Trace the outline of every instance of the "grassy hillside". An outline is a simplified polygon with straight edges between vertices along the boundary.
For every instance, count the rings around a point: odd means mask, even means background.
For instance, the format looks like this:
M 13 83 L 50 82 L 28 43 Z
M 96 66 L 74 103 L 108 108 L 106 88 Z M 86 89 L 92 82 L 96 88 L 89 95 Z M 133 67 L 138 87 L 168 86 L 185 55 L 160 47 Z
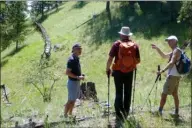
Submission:
M 167 60 L 162 60 L 156 51 L 152 50 L 150 44 L 155 43 L 165 51 L 168 52 L 170 50 L 164 40 L 168 35 L 175 34 L 182 41 L 188 36 L 186 35 L 187 28 L 184 24 L 168 23 L 170 24 L 163 23 L 156 18 L 160 15 L 154 13 L 150 14 L 140 15 L 127 9 L 118 9 L 120 5 L 112 2 L 111 9 L 111 16 L 113 23 L 112 27 L 109 26 L 107 15 L 105 12 L 105 2 L 94 2 L 86 3 L 82 6 L 80 6 L 75 2 L 66 2 L 57 13 L 51 14 L 42 24 L 47 31 L 53 44 L 61 44 L 65 47 L 62 51 L 52 52 L 51 59 L 55 61 L 55 64 L 48 68 L 61 77 L 57 82 L 52 93 L 52 101 L 49 103 L 44 103 L 40 94 L 33 86 L 26 83 L 29 73 L 32 72 L 35 64 L 39 63 L 40 57 L 43 51 L 44 43 L 40 34 L 36 31 L 32 31 L 23 43 L 28 44 L 15 54 L 10 54 L 13 48 L 11 47 L 2 53 L 2 61 L 5 64 L 1 68 L 1 83 L 5 83 L 9 91 L 9 99 L 12 104 L 8 107 L 2 100 L 2 107 L 1 105 L 3 126 L 7 127 L 13 124 L 17 119 L 21 124 L 30 117 L 41 120 L 44 120 L 47 113 L 49 116 L 49 122 L 63 119 L 59 116 L 63 114 L 63 106 L 66 102 L 67 98 L 67 90 L 66 85 L 67 81 L 67 77 L 64 73 L 66 66 L 67 57 L 71 54 L 71 47 L 76 42 L 80 42 L 83 48 L 83 52 L 81 58 L 82 71 L 86 76 L 86 81 L 90 81 L 95 82 L 99 100 L 102 101 L 107 101 L 107 78 L 105 74 L 105 67 L 109 50 L 112 44 L 118 37 L 118 32 L 123 25 L 128 25 L 134 34 L 132 38 L 134 40 L 139 44 L 141 51 L 141 63 L 138 67 L 137 76 L 135 98 L 136 119 L 142 127 L 190 127 L 191 123 L 191 108 L 181 108 L 181 113 L 182 119 L 180 123 L 176 125 L 174 120 L 160 120 L 162 119 L 152 117 L 148 112 L 140 113 L 143 104 L 155 80 L 156 76 L 157 65 L 161 65 L 162 69 L 166 64 Z M 97 109 L 92 109 L 91 102 L 85 101 L 83 106 L 76 108 L 76 114 L 82 115 L 93 115 L 96 119 L 89 120 L 76 125 L 77 126 L 84 126 L 107 127 L 107 118 L 101 118 L 101 109 L 97 106 L 93 106 Z M 182 78 L 179 90 L 180 102 L 180 106 L 191 105 L 190 79 Z M 157 96 L 155 100 L 155 88 L 150 97 L 153 108 L 157 109 L 159 104 L 160 95 L 167 74 L 163 74 L 162 81 L 158 81 Z M 172 97 L 170 95 L 165 106 L 166 114 L 173 109 L 174 105 Z M 111 79 L 110 92 L 110 102 L 113 107 L 114 101 L 114 86 L 113 79 Z M 85 24 L 82 24 L 90 19 L 91 19 L 93 14 L 98 16 Z M 145 112 L 149 110 L 149 104 L 144 107 Z M 56 127 L 63 127 L 67 124 L 62 123 Z M 191 54 L 188 50 L 187 55 Z

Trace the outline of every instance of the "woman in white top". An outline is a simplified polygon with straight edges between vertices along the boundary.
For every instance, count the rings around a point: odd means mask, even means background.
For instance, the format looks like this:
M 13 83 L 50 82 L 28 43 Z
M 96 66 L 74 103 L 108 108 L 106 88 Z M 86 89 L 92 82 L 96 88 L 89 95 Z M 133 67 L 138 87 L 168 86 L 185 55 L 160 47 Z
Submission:
M 157 50 L 157 51 L 161 56 L 162 58 L 169 59 L 169 61 L 167 65 L 166 65 L 164 69 L 156 73 L 159 74 L 160 74 L 168 70 L 167 77 L 166 81 L 163 88 L 163 92 L 162 92 L 160 104 L 158 112 L 161 116 L 162 115 L 162 111 L 164 106 L 166 102 L 167 95 L 172 95 L 174 99 L 175 107 L 175 111 L 174 115 L 177 116 L 179 115 L 179 106 L 178 89 L 180 79 L 180 75 L 177 70 L 175 65 L 178 61 L 180 59 L 181 53 L 181 52 L 177 45 L 178 40 L 176 36 L 170 36 L 164 41 L 167 41 L 169 46 L 172 50 L 173 51 L 165 55 L 165 53 L 161 51 L 161 49 L 154 44 L 152 44 L 152 48 Z

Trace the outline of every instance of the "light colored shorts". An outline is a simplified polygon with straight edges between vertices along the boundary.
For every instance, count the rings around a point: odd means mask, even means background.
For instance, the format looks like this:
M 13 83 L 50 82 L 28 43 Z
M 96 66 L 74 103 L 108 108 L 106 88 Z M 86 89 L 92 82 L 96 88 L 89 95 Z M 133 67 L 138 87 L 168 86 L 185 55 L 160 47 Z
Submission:
M 166 94 L 171 95 L 173 92 L 178 90 L 178 89 L 180 78 L 179 76 L 173 76 L 169 75 L 167 78 L 163 88 L 163 93 Z
M 79 99 L 80 93 L 80 81 L 73 81 L 69 79 L 68 80 L 67 84 L 68 92 L 68 100 L 71 101 L 75 101 L 78 97 Z

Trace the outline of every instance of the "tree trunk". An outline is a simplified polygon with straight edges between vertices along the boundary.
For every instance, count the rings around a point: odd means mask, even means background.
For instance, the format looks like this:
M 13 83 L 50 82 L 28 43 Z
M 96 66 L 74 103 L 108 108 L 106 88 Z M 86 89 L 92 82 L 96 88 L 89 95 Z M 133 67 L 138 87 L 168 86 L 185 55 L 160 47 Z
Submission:
M 192 52 L 192 26 L 191 27 L 189 34 L 190 34 L 190 48 Z M 192 25 L 192 24 L 191 24 Z M 192 56 L 191 56 L 192 57 Z M 192 71 L 192 70 L 191 71 Z
M 18 51 L 18 45 L 19 43 L 17 39 L 16 44 L 16 51 Z
M 106 11 L 109 12 L 110 10 L 110 1 L 107 1 L 106 4 Z
M 107 1 L 106 4 L 106 9 L 108 18 L 110 25 L 111 28 L 112 26 L 111 16 L 110 7 L 110 1 Z
M 55 3 L 56 11 L 58 11 L 58 2 L 56 1 Z
M 44 16 L 44 2 L 42 0 L 41 5 L 41 12 L 43 18 Z
M 110 25 L 111 29 L 112 27 L 112 22 L 111 15 L 111 11 L 109 9 L 107 16 L 108 14 L 108 18 Z
M 175 4 L 173 0 L 171 3 L 170 1 L 170 18 L 172 19 L 169 19 L 173 22 L 175 19 Z
M 161 1 L 160 7 L 160 11 L 162 14 L 163 10 L 163 3 Z
M 19 24 L 17 23 L 16 32 L 18 38 L 19 35 L 18 34 Z M 17 37 L 16 44 L 16 52 L 18 50 L 18 46 L 19 42 Z
M 17 19 L 16 30 L 16 34 L 18 38 L 19 35 L 19 21 Z M 16 52 L 18 50 L 18 46 L 19 42 L 17 37 L 16 42 Z M 19 13 L 18 9 L 17 8 L 17 13 Z

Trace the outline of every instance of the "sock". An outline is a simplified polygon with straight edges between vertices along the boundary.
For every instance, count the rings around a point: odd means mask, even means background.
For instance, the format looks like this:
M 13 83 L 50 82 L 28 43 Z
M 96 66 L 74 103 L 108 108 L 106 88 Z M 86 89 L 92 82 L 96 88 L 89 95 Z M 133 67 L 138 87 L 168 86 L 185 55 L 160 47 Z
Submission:
M 162 112 L 163 108 L 159 107 L 159 112 Z
M 179 113 L 179 109 L 177 107 L 175 110 L 175 114 L 178 114 Z

